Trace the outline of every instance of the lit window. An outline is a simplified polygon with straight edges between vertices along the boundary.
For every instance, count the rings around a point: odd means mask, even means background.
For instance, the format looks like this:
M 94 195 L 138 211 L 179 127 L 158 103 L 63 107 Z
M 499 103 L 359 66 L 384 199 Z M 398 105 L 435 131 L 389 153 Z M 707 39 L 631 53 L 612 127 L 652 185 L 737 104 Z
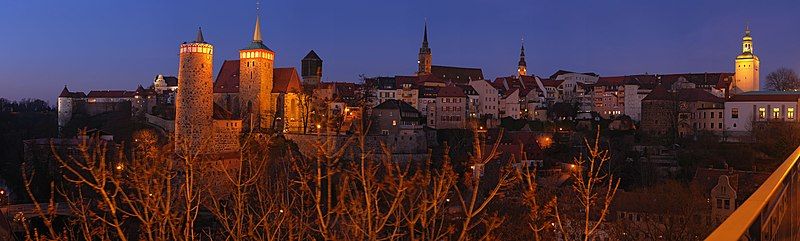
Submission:
M 779 107 L 776 107 L 772 109 L 772 118 L 774 119 L 778 119 L 780 118 L 780 114 L 781 110 Z
M 739 109 L 737 108 L 732 108 L 731 111 L 731 118 L 736 119 L 738 118 L 739 114 Z
M 762 107 L 758 108 L 758 115 L 759 119 L 765 119 L 766 117 L 766 108 Z
M 795 112 L 794 111 L 794 107 L 788 107 L 787 110 L 787 116 L 786 114 L 787 119 L 794 119 Z

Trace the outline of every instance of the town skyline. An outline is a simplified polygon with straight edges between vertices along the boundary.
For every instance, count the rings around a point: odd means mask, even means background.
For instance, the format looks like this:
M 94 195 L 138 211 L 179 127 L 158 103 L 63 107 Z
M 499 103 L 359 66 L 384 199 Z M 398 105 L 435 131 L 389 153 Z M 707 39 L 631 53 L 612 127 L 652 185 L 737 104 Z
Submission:
M 560 69 L 582 72 L 593 72 L 606 76 L 652 73 L 663 74 L 686 72 L 733 72 L 731 58 L 737 54 L 745 25 L 749 23 L 753 32 L 755 51 L 764 61 L 761 76 L 779 67 L 797 68 L 800 49 L 789 47 L 800 38 L 788 26 L 799 17 L 790 15 L 788 4 L 756 5 L 746 11 L 725 11 L 732 3 L 715 6 L 721 12 L 707 13 L 701 10 L 711 8 L 715 4 L 703 3 L 687 11 L 688 3 L 665 7 L 650 20 L 640 11 L 608 21 L 590 21 L 604 16 L 622 13 L 627 10 L 591 10 L 591 5 L 572 8 L 576 13 L 591 13 L 592 17 L 579 14 L 576 18 L 554 19 L 535 12 L 570 8 L 562 5 L 542 3 L 542 9 L 509 17 L 492 12 L 480 21 L 469 17 L 435 13 L 445 4 L 433 4 L 430 9 L 410 14 L 403 11 L 401 18 L 388 17 L 367 23 L 347 24 L 360 18 L 347 15 L 355 11 L 373 8 L 378 12 L 391 6 L 368 4 L 355 9 L 337 8 L 343 17 L 335 23 L 341 26 L 335 30 L 325 28 L 329 23 L 320 20 L 333 15 L 318 13 L 328 3 L 271 3 L 262 12 L 265 44 L 277 52 L 276 66 L 299 68 L 300 59 L 310 50 L 315 50 L 326 62 L 324 81 L 355 82 L 360 74 L 374 76 L 414 75 L 416 55 L 422 36 L 422 25 L 427 16 L 434 65 L 459 66 L 481 68 L 488 80 L 514 73 L 522 34 L 527 51 L 529 74 L 546 77 Z M 111 4 L 105 3 L 93 7 L 110 7 L 109 11 L 88 19 L 93 22 L 105 15 L 124 14 L 103 23 L 71 22 L 69 16 L 77 16 L 86 11 L 77 4 L 20 17 L 12 22 L 33 18 L 52 19 L 61 15 L 66 21 L 51 25 L 36 21 L 28 22 L 29 29 L 49 30 L 61 26 L 58 31 L 24 32 L 3 42 L 9 57 L 3 60 L 0 70 L 7 73 L 9 87 L 0 91 L 0 96 L 11 99 L 42 98 L 53 104 L 55 95 L 66 84 L 76 90 L 105 89 L 130 89 L 138 85 L 148 85 L 156 74 L 176 75 L 177 43 L 191 40 L 198 26 L 203 27 L 207 40 L 216 46 L 214 69 L 215 77 L 223 60 L 236 59 L 237 51 L 247 44 L 255 15 L 255 3 L 238 1 L 213 12 L 204 3 L 181 10 L 179 4 L 145 3 L 126 10 L 130 3 Z M 154 24 L 151 20 L 140 23 L 124 16 L 129 11 L 154 7 L 175 11 L 175 16 L 166 15 Z M 32 36 L 47 33 L 64 44 L 79 46 L 67 49 L 39 43 Z M 308 11 L 311 20 L 297 21 L 301 16 L 283 12 L 278 9 L 302 9 L 309 6 L 318 6 Z M 106 37 L 81 39 L 65 33 L 77 28 L 84 27 L 80 34 L 87 36 L 104 35 Z M 655 19 L 679 12 L 686 15 L 679 21 L 666 21 Z M 662 7 L 657 4 L 639 4 L 628 7 L 640 10 Z M 9 4 L 9 10 L 35 8 L 29 4 Z M 30 63 L 53 65 L 48 71 L 37 71 Z M 153 32 L 162 37 L 144 40 L 127 35 L 150 36 Z M 316 31 L 327 37 L 313 38 L 304 33 Z M 462 8 L 475 10 L 479 3 L 468 2 Z M 21 39 L 29 40 L 20 47 L 8 48 Z M 0 19 L 15 16 L 10 14 L 0 14 Z M 102 45 L 79 47 L 103 41 Z M 641 19 L 641 28 L 632 19 Z M 380 13 L 365 13 L 369 18 Z M 103 28 L 113 24 L 117 28 Z M 540 35 L 565 37 L 544 37 Z

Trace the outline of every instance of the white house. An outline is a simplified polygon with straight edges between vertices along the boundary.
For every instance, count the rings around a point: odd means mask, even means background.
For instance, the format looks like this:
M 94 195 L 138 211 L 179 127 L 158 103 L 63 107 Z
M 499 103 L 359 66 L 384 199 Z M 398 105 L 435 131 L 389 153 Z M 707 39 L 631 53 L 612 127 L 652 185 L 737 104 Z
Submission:
M 754 128 L 754 124 L 761 122 L 773 121 L 792 122 L 798 122 L 797 114 L 798 106 L 798 102 L 800 102 L 800 92 L 790 91 L 786 92 L 772 91 L 752 91 L 732 96 L 725 104 L 724 115 L 724 119 L 725 135 L 733 138 L 746 135 Z

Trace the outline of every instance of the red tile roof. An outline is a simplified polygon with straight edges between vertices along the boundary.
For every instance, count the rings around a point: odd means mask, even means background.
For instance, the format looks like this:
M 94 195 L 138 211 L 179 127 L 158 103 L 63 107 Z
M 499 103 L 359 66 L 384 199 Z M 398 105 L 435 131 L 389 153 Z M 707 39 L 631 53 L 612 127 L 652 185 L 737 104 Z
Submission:
M 214 83 L 214 93 L 238 93 L 240 82 L 239 76 L 240 72 L 240 64 L 239 60 L 225 60 L 220 70 Z M 273 93 L 283 93 L 296 92 L 300 91 L 300 79 L 295 68 L 291 67 L 285 68 L 275 68 L 273 74 Z
M 626 76 L 616 76 L 612 77 L 600 77 L 598 81 L 595 84 L 595 86 L 619 86 L 624 85 L 626 81 L 629 78 Z
M 467 97 L 467 96 L 462 89 L 454 85 L 449 85 L 439 89 L 439 93 L 438 91 L 437 97 Z
M 134 91 L 114 90 L 108 90 L 104 91 L 90 91 L 88 95 L 86 96 L 89 98 L 133 98 L 135 94 L 135 92 Z
M 286 68 L 275 68 L 273 73 L 274 75 L 273 82 L 273 86 L 272 93 L 297 93 L 301 91 L 301 81 L 297 73 L 296 69 L 292 67 Z
M 225 60 L 217 76 L 216 80 L 214 84 L 214 93 L 239 93 L 239 72 L 240 64 L 239 60 Z

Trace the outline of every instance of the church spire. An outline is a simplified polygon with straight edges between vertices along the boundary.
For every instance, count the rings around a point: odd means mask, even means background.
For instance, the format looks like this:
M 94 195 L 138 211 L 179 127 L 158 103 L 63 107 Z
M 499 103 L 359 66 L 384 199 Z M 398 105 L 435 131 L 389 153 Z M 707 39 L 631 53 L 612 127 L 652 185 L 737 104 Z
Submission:
M 417 75 L 424 75 L 431 74 L 431 68 L 432 70 L 431 63 L 432 59 L 431 50 L 429 47 L 428 41 L 427 18 L 425 21 L 423 38 L 422 45 L 419 50 L 418 61 L 418 68 Z
M 424 35 L 422 45 L 423 48 L 428 48 L 428 36 L 427 23 L 427 19 L 425 20 L 424 29 Z
M 255 27 L 253 35 L 253 42 L 262 42 L 260 22 L 260 16 L 257 15 Z
M 523 76 L 527 75 L 527 64 L 525 58 L 524 39 L 524 37 L 521 41 L 520 60 L 519 58 L 518 67 L 518 74 L 519 76 Z
M 202 29 L 203 28 L 199 27 L 198 28 L 197 36 L 195 42 L 198 43 L 205 43 L 202 31 Z

